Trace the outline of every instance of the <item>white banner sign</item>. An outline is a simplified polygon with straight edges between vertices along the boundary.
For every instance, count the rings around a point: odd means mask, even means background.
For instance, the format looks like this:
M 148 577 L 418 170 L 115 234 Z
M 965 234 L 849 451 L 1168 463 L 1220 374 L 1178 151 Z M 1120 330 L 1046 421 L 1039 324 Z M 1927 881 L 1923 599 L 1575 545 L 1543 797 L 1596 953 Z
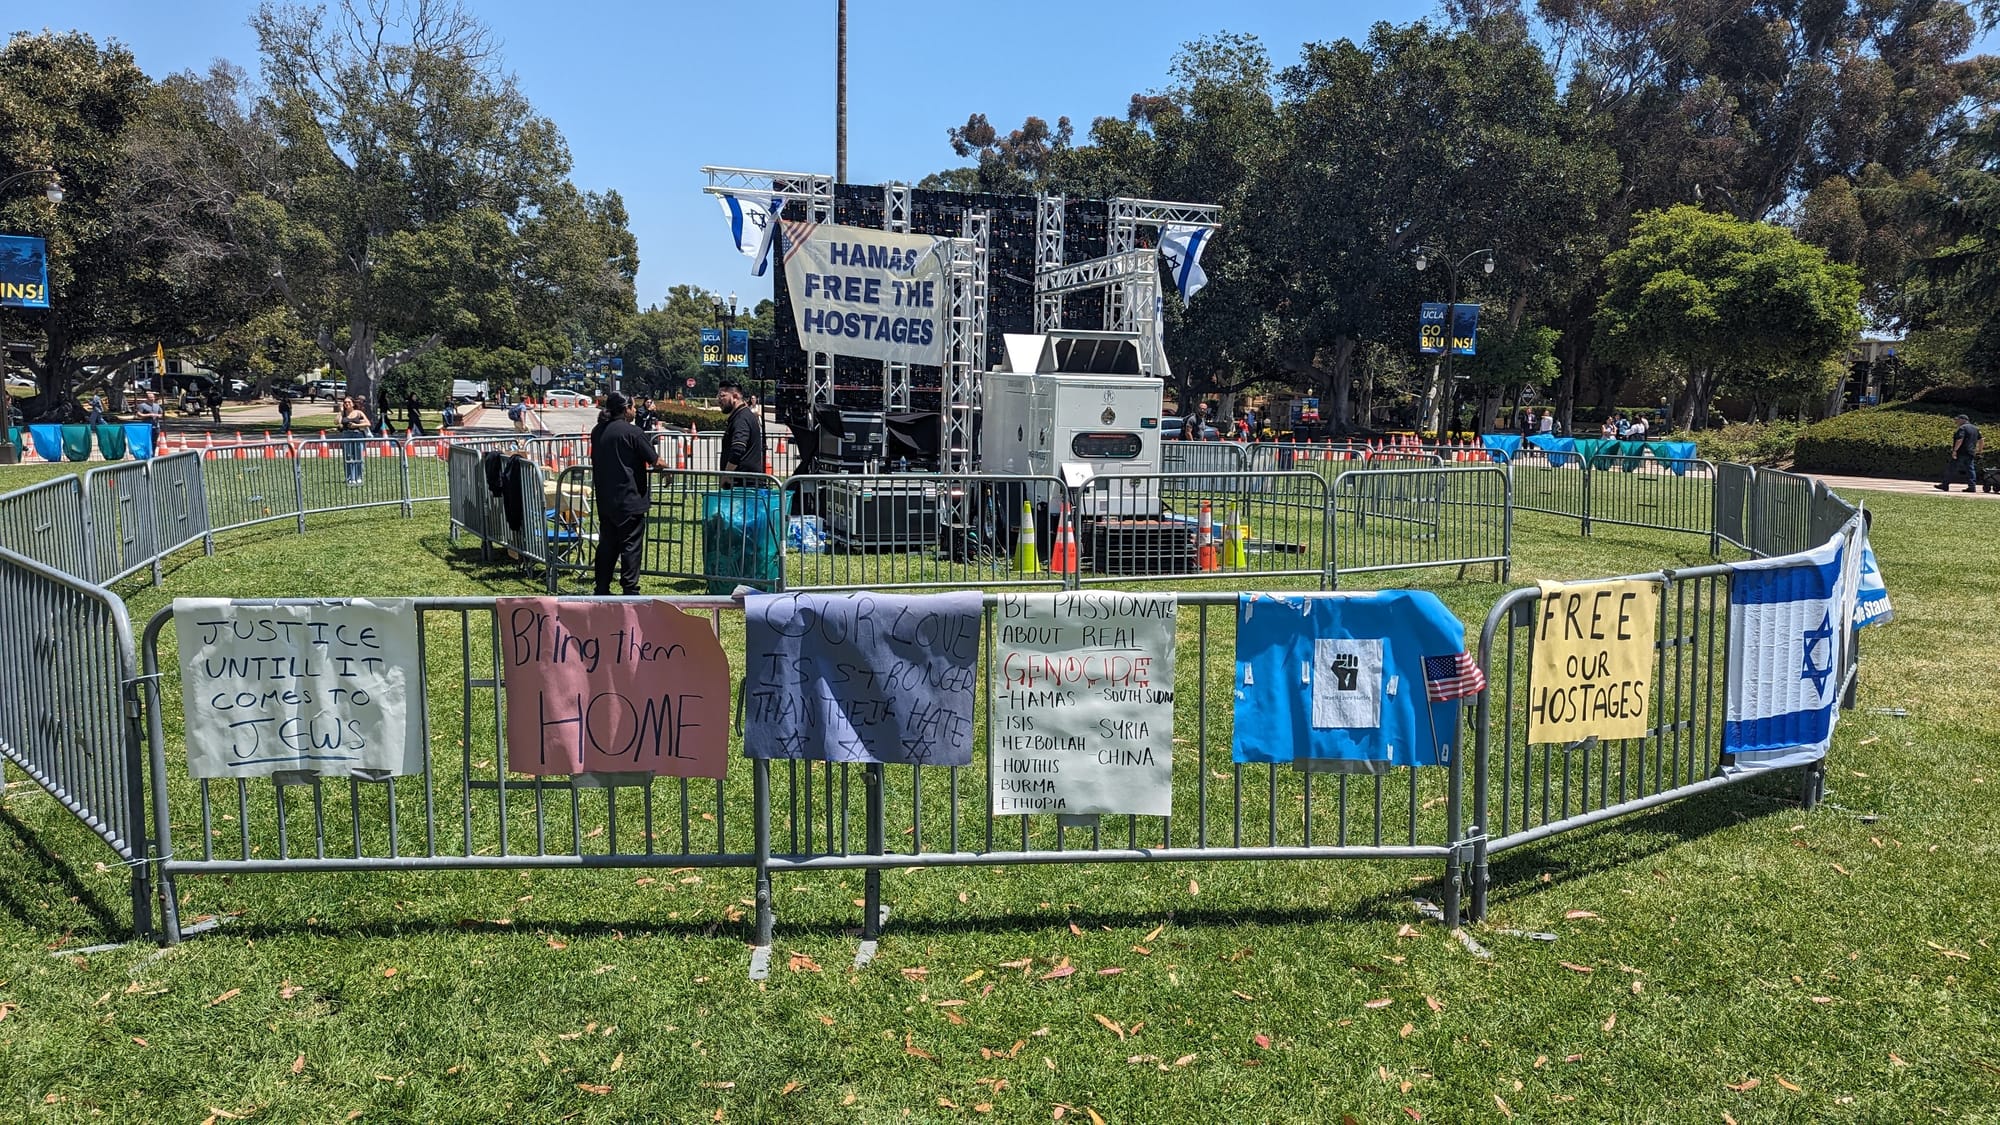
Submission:
M 1061 594 L 1000 594 L 990 704 L 993 735 L 993 810 L 1000 815 L 1124 813 L 1167 816 L 1171 811 L 1174 666 L 1177 603 L 1174 596 L 1083 591 Z
M 331 776 L 378 777 L 420 772 L 424 763 L 417 616 L 409 600 L 353 601 L 307 605 L 250 606 L 209 599 L 176 599 L 173 608 L 180 663 L 189 775 L 195 778 L 249 777 L 296 771 Z
M 935 236 L 892 233 L 862 228 L 786 221 L 782 225 L 785 271 L 799 341 L 802 349 L 895 362 L 935 365 L 942 364 L 950 302 L 943 264 Z

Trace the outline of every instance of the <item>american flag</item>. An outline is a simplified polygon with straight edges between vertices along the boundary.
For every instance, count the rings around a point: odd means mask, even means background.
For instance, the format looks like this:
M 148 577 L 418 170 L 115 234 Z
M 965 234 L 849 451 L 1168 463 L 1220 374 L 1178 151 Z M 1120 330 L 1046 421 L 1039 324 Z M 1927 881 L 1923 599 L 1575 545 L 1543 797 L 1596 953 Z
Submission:
M 784 243 L 783 259 L 788 262 L 809 240 L 819 224 L 795 220 L 780 220 Z
M 1470 653 L 1462 652 L 1454 655 L 1425 657 L 1423 662 L 1428 698 L 1433 702 L 1443 702 L 1475 695 L 1486 688 L 1487 681 L 1482 668 Z

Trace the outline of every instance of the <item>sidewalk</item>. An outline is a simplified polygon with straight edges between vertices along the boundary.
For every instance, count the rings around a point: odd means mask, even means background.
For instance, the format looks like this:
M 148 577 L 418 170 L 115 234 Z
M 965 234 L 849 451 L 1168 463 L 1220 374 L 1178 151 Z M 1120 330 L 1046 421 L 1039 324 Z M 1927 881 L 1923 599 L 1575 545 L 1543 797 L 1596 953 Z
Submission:
M 1936 490 L 1934 481 L 1845 476 L 1807 473 L 1800 474 L 1822 482 L 1837 491 L 1872 491 L 1913 495 L 1942 496 L 1947 495 Z M 2000 501 L 2000 494 L 1966 493 L 1964 484 L 1954 484 L 1949 495 L 1954 499 L 1980 499 Z

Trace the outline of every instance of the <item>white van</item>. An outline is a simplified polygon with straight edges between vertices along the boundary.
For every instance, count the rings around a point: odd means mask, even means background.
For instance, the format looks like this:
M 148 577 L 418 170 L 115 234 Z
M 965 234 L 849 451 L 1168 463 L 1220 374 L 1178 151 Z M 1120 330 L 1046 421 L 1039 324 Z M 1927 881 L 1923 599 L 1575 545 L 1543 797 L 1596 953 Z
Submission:
M 488 386 L 486 382 L 458 379 L 454 379 L 451 388 L 451 401 L 455 404 L 469 404 L 483 402 L 487 396 Z

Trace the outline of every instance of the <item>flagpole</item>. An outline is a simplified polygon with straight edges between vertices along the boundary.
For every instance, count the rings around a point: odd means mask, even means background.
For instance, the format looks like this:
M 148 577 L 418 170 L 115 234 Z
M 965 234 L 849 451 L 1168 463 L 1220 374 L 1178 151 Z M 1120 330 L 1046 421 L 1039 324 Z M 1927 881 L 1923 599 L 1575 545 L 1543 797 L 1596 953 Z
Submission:
M 837 63 L 836 164 L 835 182 L 843 184 L 847 181 L 847 0 L 837 0 Z

